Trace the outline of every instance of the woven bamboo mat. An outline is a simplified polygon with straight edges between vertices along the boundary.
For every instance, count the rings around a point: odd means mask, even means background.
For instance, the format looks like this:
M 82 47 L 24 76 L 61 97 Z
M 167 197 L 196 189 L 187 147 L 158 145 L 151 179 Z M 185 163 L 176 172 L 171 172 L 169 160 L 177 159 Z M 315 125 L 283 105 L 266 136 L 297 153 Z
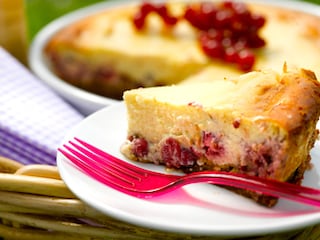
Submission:
M 79 240 L 122 239 L 130 240 L 151 239 L 181 240 L 186 239 L 195 240 L 202 239 L 221 240 L 221 238 L 201 236 L 191 236 L 179 234 L 163 232 L 139 227 L 113 219 L 98 212 L 74 196 L 61 179 L 55 166 L 37 165 L 29 165 L 25 166 L 12 160 L 6 158 L 0 157 L 0 239 L 7 240 Z M 320 239 L 320 224 L 303 229 L 271 235 L 246 238 L 228 238 L 231 239 L 269 240 L 316 240 Z

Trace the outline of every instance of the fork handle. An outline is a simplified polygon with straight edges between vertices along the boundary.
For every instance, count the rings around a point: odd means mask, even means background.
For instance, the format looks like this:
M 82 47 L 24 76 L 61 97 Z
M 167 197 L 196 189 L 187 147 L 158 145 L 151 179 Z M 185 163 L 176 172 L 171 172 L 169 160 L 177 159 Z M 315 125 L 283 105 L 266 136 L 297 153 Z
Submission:
M 227 186 L 244 189 L 252 191 L 256 191 L 266 195 L 282 198 L 306 204 L 320 207 L 320 190 L 279 181 L 252 176 L 240 174 L 227 172 L 219 172 L 205 171 L 203 172 L 195 172 L 184 176 L 171 184 L 169 188 L 177 188 L 182 186 L 188 184 L 203 182 Z

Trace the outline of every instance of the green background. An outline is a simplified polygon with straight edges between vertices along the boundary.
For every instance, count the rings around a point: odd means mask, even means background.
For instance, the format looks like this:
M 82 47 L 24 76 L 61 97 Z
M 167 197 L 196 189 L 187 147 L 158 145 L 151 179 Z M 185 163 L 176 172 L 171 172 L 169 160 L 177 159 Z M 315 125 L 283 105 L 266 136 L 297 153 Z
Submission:
M 65 14 L 73 10 L 81 8 L 94 3 L 104 1 L 102 0 L 25 0 L 25 8 L 27 23 L 27 31 L 29 41 L 31 41 L 35 34 L 43 27 L 48 23 L 56 18 Z

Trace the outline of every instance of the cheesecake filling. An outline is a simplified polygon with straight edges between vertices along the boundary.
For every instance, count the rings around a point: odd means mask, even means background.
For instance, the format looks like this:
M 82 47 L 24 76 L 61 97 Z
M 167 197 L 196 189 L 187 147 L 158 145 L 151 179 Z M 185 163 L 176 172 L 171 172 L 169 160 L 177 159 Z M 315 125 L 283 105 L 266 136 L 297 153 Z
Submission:
M 279 169 L 281 163 L 285 162 L 286 154 L 284 141 L 276 138 L 267 140 L 260 142 L 249 141 L 233 136 L 229 136 L 223 132 L 201 131 L 200 139 L 187 138 L 186 136 L 165 136 L 159 142 L 155 143 L 137 135 L 131 135 L 122 147 L 122 152 L 131 159 L 144 162 L 152 162 L 159 165 L 164 165 L 168 168 L 179 169 L 186 173 L 190 172 L 207 170 L 228 171 L 243 173 L 255 176 L 264 177 L 275 178 L 275 169 Z M 237 144 L 231 142 L 235 140 Z M 192 142 L 194 144 L 187 144 Z

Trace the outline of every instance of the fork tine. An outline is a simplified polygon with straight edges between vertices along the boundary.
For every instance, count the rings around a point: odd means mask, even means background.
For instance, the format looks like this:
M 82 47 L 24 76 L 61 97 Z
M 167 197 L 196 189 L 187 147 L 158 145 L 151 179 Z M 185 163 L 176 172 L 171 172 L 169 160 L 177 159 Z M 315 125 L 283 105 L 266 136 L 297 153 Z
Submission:
M 138 177 L 146 178 L 150 176 L 161 176 L 166 175 L 167 178 L 171 178 L 175 180 L 176 176 L 170 174 L 166 174 L 158 172 L 156 172 L 143 168 L 134 165 L 120 159 L 84 141 L 76 137 L 74 137 L 75 140 L 86 148 L 90 150 L 92 152 L 100 156 L 106 160 L 110 163 L 115 164 L 120 167 L 121 165 L 121 169 L 131 175 L 134 176 L 134 175 Z M 104 162 L 100 163 L 104 165 Z
M 121 160 L 94 146 L 76 137 L 74 139 L 89 150 L 97 155 L 102 157 L 103 159 L 108 161 L 108 162 L 113 164 L 117 166 L 117 168 L 119 168 L 124 172 L 128 172 L 129 175 L 136 175 L 138 178 L 137 174 L 144 177 L 147 177 L 148 174 L 146 170 L 135 166 L 132 164 L 126 163 L 125 161 Z M 103 161 L 102 164 L 104 164 Z
M 103 171 L 106 169 L 111 172 L 115 173 L 118 176 L 120 176 L 128 181 L 134 180 L 137 181 L 141 181 L 142 176 L 138 175 L 133 171 L 132 171 L 128 168 L 124 168 L 124 167 L 118 164 L 112 159 L 110 159 L 108 155 L 104 156 L 100 154 L 93 151 L 87 150 L 86 147 L 87 146 L 83 147 L 71 141 L 68 142 L 76 149 L 88 157 L 90 157 L 90 161 L 98 167 Z M 70 151 L 73 149 L 69 150 Z
M 102 182 L 110 186 L 116 187 L 117 189 L 121 188 L 125 188 L 129 189 L 134 186 L 134 182 L 141 181 L 141 179 L 136 179 L 129 176 L 114 168 L 110 168 L 107 164 L 101 165 L 95 161 L 96 156 L 84 153 L 80 150 L 76 148 L 75 149 L 65 144 L 64 146 L 69 152 L 65 151 L 60 148 L 58 150 L 71 160 L 76 166 L 83 170 L 88 174 Z M 71 145 L 75 146 L 76 144 Z
M 121 171 L 119 171 L 111 166 L 109 166 L 106 164 L 105 163 L 102 167 L 96 160 L 97 160 L 96 156 L 92 155 L 91 156 L 84 153 L 80 151 L 80 152 L 66 145 L 63 146 L 70 152 L 76 156 L 85 164 L 92 169 L 95 168 L 101 172 L 102 174 L 107 173 L 107 176 L 111 175 L 126 182 L 130 184 L 132 179 L 128 179 L 127 176 L 128 175 L 123 175 Z
M 117 188 L 122 187 L 122 185 L 119 185 L 119 179 L 102 171 L 96 171 L 85 161 L 83 159 L 76 156 L 66 151 L 61 148 L 58 148 L 58 152 L 59 151 L 75 164 L 78 168 L 84 171 L 95 179 L 96 179 L 105 184 L 110 186 L 110 185 Z

